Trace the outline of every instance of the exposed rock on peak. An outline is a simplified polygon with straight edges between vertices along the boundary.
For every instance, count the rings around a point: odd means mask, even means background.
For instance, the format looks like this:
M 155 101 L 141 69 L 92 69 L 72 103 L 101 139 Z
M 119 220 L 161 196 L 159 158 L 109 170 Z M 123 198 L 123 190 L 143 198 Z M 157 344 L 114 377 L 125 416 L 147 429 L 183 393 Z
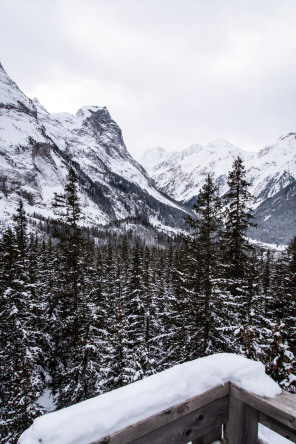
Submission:
M 106 115 L 106 121 L 110 121 L 111 119 L 111 117 L 106 107 L 90 106 L 83 106 L 77 111 L 76 116 L 83 119 L 83 120 L 89 117 L 94 114 L 100 114 L 102 119 L 104 115 L 105 117 Z
M 67 113 L 50 114 L 36 98 L 32 101 L 25 96 L 2 68 L 0 69 L 0 142 L 1 146 L 0 159 L 0 184 L 5 182 L 5 192 L 0 190 L 0 208 L 2 215 L 14 211 L 14 206 L 20 197 L 24 199 L 26 210 L 30 213 L 37 213 L 46 217 L 53 217 L 51 203 L 54 193 L 62 191 L 69 165 L 75 168 L 80 185 L 80 195 L 86 224 L 104 224 L 132 217 L 151 222 L 159 227 L 172 226 L 181 226 L 184 222 L 184 209 L 164 196 L 156 190 L 144 169 L 130 156 L 123 141 L 121 129 L 112 119 L 106 107 L 90 106 L 83 107 L 74 115 Z

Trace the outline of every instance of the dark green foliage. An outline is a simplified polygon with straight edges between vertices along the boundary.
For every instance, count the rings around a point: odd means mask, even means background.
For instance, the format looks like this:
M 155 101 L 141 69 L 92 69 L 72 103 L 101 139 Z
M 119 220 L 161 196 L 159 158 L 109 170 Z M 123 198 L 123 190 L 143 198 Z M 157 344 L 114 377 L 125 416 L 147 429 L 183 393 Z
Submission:
M 296 393 L 296 378 L 293 374 L 293 368 L 294 356 L 290 349 L 287 341 L 285 338 L 285 324 L 278 321 L 272 324 L 271 331 L 266 343 L 263 357 L 263 361 L 266 366 L 266 373 L 268 374 L 284 389 Z
M 15 226 L 14 231 L 7 230 L 2 239 L 1 246 L 1 275 L 0 312 L 1 338 L 0 361 L 1 433 L 1 442 L 16 443 L 19 434 L 30 425 L 35 417 L 41 414 L 42 410 L 36 402 L 44 387 L 42 364 L 43 360 L 42 341 L 39 320 L 42 310 L 36 297 L 36 283 L 34 278 L 33 267 L 35 261 L 34 252 L 32 246 L 33 242 L 29 244 L 26 232 L 26 217 L 21 200 L 14 218 Z
M 234 162 L 233 169 L 228 176 L 228 182 L 229 190 L 224 197 L 227 204 L 225 218 L 225 259 L 228 264 L 228 271 L 230 276 L 233 281 L 233 291 L 235 291 L 241 279 L 243 279 L 247 271 L 246 268 L 251 247 L 246 238 L 246 234 L 249 227 L 251 225 L 252 213 L 248 205 L 252 198 L 248 190 L 249 184 L 245 178 L 246 174 L 242 159 L 239 156 Z
M 252 198 L 248 190 L 249 184 L 246 179 L 246 173 L 242 159 L 239 157 L 233 162 L 233 169 L 229 172 L 228 179 L 228 183 L 229 189 L 224 198 L 226 206 L 224 213 L 225 222 L 223 254 L 223 261 L 224 267 L 223 272 L 226 288 L 232 295 L 232 305 L 233 309 L 232 314 L 233 324 L 237 326 L 235 330 L 235 349 L 238 353 L 243 350 L 245 346 L 245 342 L 246 332 L 250 331 L 250 319 L 256 297 L 256 272 L 254 275 L 256 257 L 254 255 L 253 248 L 249 243 L 247 237 L 248 228 L 252 225 L 252 219 L 253 217 L 250 205 Z
M 205 183 L 199 194 L 196 202 L 193 207 L 196 217 L 195 219 L 188 217 L 188 223 L 191 228 L 191 232 L 190 239 L 186 239 L 189 244 L 190 255 L 192 266 L 195 270 L 195 283 L 192 297 L 194 298 L 193 304 L 196 312 L 196 328 L 199 332 L 199 343 L 195 344 L 196 350 L 202 351 L 202 355 L 209 354 L 214 352 L 224 350 L 223 342 L 226 349 L 226 342 L 222 332 L 221 327 L 226 327 L 227 323 L 227 313 L 222 309 L 226 306 L 220 302 L 226 297 L 226 293 L 222 294 L 222 286 L 219 277 L 221 273 L 222 225 L 222 206 L 212 179 L 209 174 Z
M 78 193 L 78 185 L 75 171 L 71 168 L 68 174 L 64 194 L 55 196 L 54 206 L 64 220 L 66 227 L 57 247 L 58 253 L 58 266 L 56 270 L 56 276 L 59 283 L 55 296 L 55 314 L 53 326 L 54 336 L 54 342 L 53 346 L 55 365 L 54 363 L 53 387 L 57 388 L 56 397 L 56 403 L 59 408 L 67 406 L 89 398 L 99 392 L 99 384 L 98 377 L 100 362 L 98 343 L 99 342 L 97 320 L 99 307 L 95 304 L 96 294 L 90 290 L 95 283 L 92 271 L 96 260 L 92 245 L 83 238 L 78 224 L 81 214 Z

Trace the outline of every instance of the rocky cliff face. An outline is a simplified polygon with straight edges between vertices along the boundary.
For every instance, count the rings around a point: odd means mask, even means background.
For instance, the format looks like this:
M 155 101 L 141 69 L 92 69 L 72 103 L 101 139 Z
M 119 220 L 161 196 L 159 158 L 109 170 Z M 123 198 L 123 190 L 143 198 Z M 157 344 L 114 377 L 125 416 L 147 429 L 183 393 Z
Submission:
M 41 215 L 45 217 L 53 217 L 51 203 L 55 192 L 62 192 L 69 165 L 75 168 L 80 186 L 80 197 L 86 224 L 105 224 L 118 220 L 134 217 L 147 221 L 161 228 L 180 227 L 184 222 L 184 209 L 157 191 L 146 172 L 130 155 L 125 146 L 120 128 L 113 120 L 105 107 L 90 106 L 81 108 L 75 116 L 67 113 L 49 114 L 37 99 L 29 100 L 9 77 L 1 65 L 0 70 L 0 214 L 2 220 L 12 212 L 20 196 L 24 200 L 27 212 Z

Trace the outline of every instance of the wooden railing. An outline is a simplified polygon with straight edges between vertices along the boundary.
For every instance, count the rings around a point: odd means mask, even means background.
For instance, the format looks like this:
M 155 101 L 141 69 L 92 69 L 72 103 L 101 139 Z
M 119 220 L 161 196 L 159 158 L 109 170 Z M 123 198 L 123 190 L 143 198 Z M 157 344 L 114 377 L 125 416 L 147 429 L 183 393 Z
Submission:
M 284 392 L 273 398 L 263 398 L 253 394 L 229 382 L 217 387 L 137 423 L 109 436 L 94 442 L 93 444 L 124 444 L 128 443 L 137 444 L 171 444 L 175 443 L 210 444 L 219 439 L 226 444 L 258 444 L 258 426 L 259 422 L 292 441 L 296 444 L 296 395 Z

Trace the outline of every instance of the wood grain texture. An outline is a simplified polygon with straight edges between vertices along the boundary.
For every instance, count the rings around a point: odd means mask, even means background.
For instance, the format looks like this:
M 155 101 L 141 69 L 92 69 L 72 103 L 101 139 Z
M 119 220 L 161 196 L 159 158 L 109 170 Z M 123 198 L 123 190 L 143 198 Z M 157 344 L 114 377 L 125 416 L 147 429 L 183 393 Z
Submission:
M 182 417 L 196 411 L 218 399 L 224 398 L 228 398 L 229 392 L 229 383 L 213 388 L 202 394 L 189 399 L 184 402 L 174 406 L 146 419 L 139 422 L 113 434 L 97 441 L 96 441 L 91 444 L 106 444 L 110 443 L 115 444 L 121 444 L 128 443 L 144 436 L 165 425 L 169 424 Z M 191 441 L 191 437 L 189 438 L 187 442 Z
M 225 436 L 229 444 L 253 444 L 257 443 L 258 439 L 258 411 L 252 407 L 248 405 L 236 398 L 230 396 L 229 403 L 229 419 L 226 424 L 225 431 Z
M 229 399 L 228 396 L 223 398 L 218 399 L 211 403 L 174 421 L 159 428 L 140 438 L 131 441 L 130 444 L 184 444 L 210 433 L 214 429 L 226 422 L 228 418 L 228 403 Z
M 219 427 L 214 429 L 208 433 L 199 438 L 195 440 L 192 440 L 192 444 L 211 444 L 215 441 L 220 440 L 222 435 L 222 428 L 220 425 Z
M 258 411 L 275 420 L 280 424 L 285 425 L 291 429 L 296 431 L 296 395 L 287 392 L 283 392 L 275 397 L 273 398 L 268 398 L 260 397 L 256 395 L 252 394 L 241 388 L 231 383 L 230 386 L 230 397 L 234 397 L 239 400 L 258 410 Z

